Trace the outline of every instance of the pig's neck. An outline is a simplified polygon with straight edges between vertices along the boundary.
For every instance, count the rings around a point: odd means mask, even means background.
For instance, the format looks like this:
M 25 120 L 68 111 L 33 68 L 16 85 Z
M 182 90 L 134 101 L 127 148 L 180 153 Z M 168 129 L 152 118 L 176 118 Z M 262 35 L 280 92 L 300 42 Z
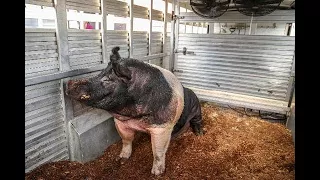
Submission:
M 146 117 L 150 115 L 146 109 L 146 108 L 141 105 L 133 104 L 122 108 L 120 108 L 109 111 L 116 119 L 124 121 L 126 120 L 135 119 L 140 119 L 144 117 Z

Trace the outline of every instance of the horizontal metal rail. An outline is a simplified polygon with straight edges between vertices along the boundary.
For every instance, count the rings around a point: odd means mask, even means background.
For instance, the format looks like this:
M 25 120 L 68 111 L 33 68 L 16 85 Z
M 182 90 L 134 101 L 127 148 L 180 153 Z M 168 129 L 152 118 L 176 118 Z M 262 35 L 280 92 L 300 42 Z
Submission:
M 25 81 L 25 86 L 28 86 L 42 83 L 65 78 L 93 72 L 99 71 L 105 68 L 106 68 L 107 65 L 105 64 L 101 64 L 93 67 L 77 69 L 65 71 L 63 71 L 51 74 L 34 77 L 26 78 Z M 151 56 L 146 56 L 139 58 L 139 60 L 146 61 L 152 59 L 154 59 L 164 57 L 168 55 L 164 53 L 158 53 L 160 54 L 149 55 Z

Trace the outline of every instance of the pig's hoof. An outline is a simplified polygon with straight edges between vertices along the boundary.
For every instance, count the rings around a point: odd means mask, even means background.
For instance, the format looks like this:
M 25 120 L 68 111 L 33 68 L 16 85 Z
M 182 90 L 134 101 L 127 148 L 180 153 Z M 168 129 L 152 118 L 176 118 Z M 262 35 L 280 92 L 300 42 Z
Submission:
M 119 161 L 121 165 L 126 163 L 128 159 L 129 158 L 125 158 L 117 157 L 116 160 L 118 163 Z
M 163 173 L 165 169 L 165 166 L 163 165 L 159 165 L 157 166 L 153 166 L 151 173 L 155 175 L 159 175 Z
M 201 136 L 205 134 L 205 131 L 201 129 L 195 131 L 196 136 Z
M 131 151 L 122 151 L 119 156 L 121 157 L 119 158 L 124 158 L 128 159 L 131 155 Z
M 203 131 L 200 131 L 196 133 L 197 136 L 201 136 L 205 134 L 204 133 Z

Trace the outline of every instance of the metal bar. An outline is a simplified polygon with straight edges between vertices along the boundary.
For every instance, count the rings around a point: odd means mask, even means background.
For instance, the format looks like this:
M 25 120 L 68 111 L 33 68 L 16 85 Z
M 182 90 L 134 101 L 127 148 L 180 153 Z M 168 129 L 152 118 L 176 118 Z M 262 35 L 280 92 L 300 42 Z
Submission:
M 102 59 L 102 63 L 106 63 L 110 60 L 109 59 L 107 56 L 107 9 L 106 0 L 100 0 L 101 4 L 102 18 L 101 26 L 102 28 L 101 27 L 102 43 L 102 54 L 103 58 Z
M 175 19 L 173 18 L 175 14 L 175 2 L 177 1 L 173 0 L 172 3 L 172 10 L 171 27 L 170 44 L 171 49 L 170 50 L 169 66 L 169 70 L 173 72 L 174 57 L 175 41 Z
M 57 32 L 56 30 L 57 37 L 57 41 L 59 56 L 60 66 L 60 70 L 63 71 L 70 69 L 69 58 L 68 38 L 67 16 L 66 9 L 66 0 L 56 0 L 54 1 L 55 5 L 57 24 Z
M 99 71 L 107 67 L 106 66 L 105 64 L 100 64 L 98 65 L 93 67 L 80 69 L 76 69 L 62 72 L 58 72 L 53 74 L 39 76 L 37 77 L 33 77 L 25 79 L 25 86 L 28 86 L 42 83 L 61 79 L 75 76 L 88 73 Z M 139 60 L 147 60 L 159 58 L 167 56 L 167 54 L 165 53 L 158 53 L 160 54 L 155 54 L 148 56 L 140 57 Z
M 249 35 L 251 35 L 252 26 L 253 16 L 253 12 L 252 14 L 250 22 L 249 33 Z
M 152 21 L 153 11 L 152 13 L 153 5 L 153 0 L 150 0 L 149 9 L 148 8 L 149 12 L 149 33 L 148 31 L 149 35 L 148 48 L 148 55 L 151 55 L 152 53 Z M 149 62 L 150 64 L 150 59 Z
M 105 63 L 100 65 L 88 68 L 71 70 L 67 71 L 63 71 L 52 74 L 39 76 L 35 77 L 27 78 L 25 80 L 25 86 L 28 86 L 45 82 L 54 81 L 52 80 L 57 80 L 65 78 L 79 75 L 93 72 L 101 70 L 105 68 L 106 67 Z
M 60 67 L 60 72 L 62 71 L 66 71 L 70 70 L 69 48 L 68 39 L 68 26 L 66 6 L 66 0 L 56 0 L 54 1 L 55 5 L 56 14 L 57 26 L 57 37 L 58 53 L 59 51 L 58 56 Z M 64 124 L 64 128 L 68 146 L 68 148 L 67 146 L 69 158 L 70 156 L 70 151 L 68 131 L 69 131 L 68 127 L 69 119 L 70 121 L 73 117 L 73 107 L 70 98 L 66 97 L 65 97 L 63 85 L 65 82 L 65 80 L 61 78 L 60 83 L 60 87 L 62 103 Z
M 154 54 L 147 56 L 141 57 L 138 59 L 144 61 L 148 60 L 160 58 L 167 56 L 167 54 L 165 53 L 160 53 L 158 54 Z
M 294 55 L 293 59 L 291 71 L 290 76 L 289 82 L 287 90 L 286 101 L 289 102 L 288 107 L 290 107 L 293 96 L 294 87 L 295 73 L 295 57 Z
M 134 3 L 133 5 L 133 0 L 130 0 L 129 6 L 130 18 L 129 34 L 129 57 L 132 58 L 133 56 L 133 9 Z
M 163 34 L 162 38 L 163 36 L 163 41 L 162 52 L 166 54 L 167 54 L 167 20 L 168 16 L 167 15 L 168 7 L 168 3 L 167 1 L 169 0 L 165 0 L 165 8 L 163 16 L 164 16 L 164 20 L 163 18 L 164 24 Z M 162 67 L 166 69 L 169 69 L 168 66 L 167 60 L 165 63 L 165 59 L 166 59 L 168 58 L 163 58 L 162 61 L 163 61 L 162 63 Z
M 174 43 L 175 43 L 174 50 L 178 49 L 179 37 L 179 31 L 180 19 L 178 18 L 176 18 L 175 27 L 176 25 L 174 33 L 175 40 Z M 173 1 L 176 1 L 176 7 L 175 5 L 176 11 L 176 15 L 180 16 L 180 6 L 179 1 L 175 0 Z M 177 66 L 178 54 L 176 53 L 174 54 L 173 65 L 173 71 Z

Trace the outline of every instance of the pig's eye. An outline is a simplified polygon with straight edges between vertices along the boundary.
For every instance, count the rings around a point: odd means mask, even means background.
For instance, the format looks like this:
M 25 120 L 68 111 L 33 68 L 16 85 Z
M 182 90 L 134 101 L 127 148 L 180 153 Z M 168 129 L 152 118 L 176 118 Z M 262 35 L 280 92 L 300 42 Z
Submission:
M 111 81 L 109 77 L 105 76 L 101 79 L 101 81 L 106 82 Z

